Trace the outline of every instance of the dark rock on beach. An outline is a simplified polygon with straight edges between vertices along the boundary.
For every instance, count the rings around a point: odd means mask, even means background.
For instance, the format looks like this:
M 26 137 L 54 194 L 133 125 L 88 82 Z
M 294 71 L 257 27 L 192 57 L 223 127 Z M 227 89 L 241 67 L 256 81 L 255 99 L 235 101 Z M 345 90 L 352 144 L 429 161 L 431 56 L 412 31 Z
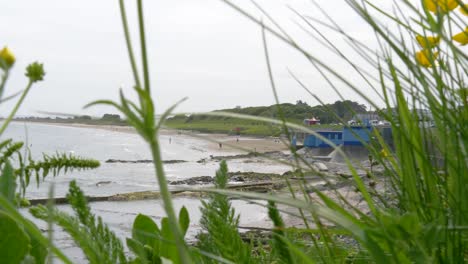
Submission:
M 101 181 L 95 184 L 98 188 L 99 187 L 103 185 L 107 185 L 113 183 L 110 181 Z
M 284 178 L 281 174 L 268 173 L 248 172 L 229 172 L 228 174 L 230 181 L 235 182 L 254 182 L 269 181 Z M 197 176 L 199 177 L 194 177 L 182 180 L 174 181 L 169 182 L 170 185 L 200 185 L 213 183 L 214 180 L 213 177 L 207 176 Z
M 213 183 L 213 177 L 207 176 L 200 176 L 198 177 L 194 177 L 184 180 L 174 181 L 170 181 L 169 184 L 172 185 L 193 185 L 204 184 L 208 184 Z
M 185 160 L 166 160 L 162 162 L 165 164 L 169 164 L 182 163 L 189 162 Z
M 230 178 L 231 181 L 240 182 L 245 182 L 245 181 L 244 177 L 243 177 L 239 175 L 238 176 L 234 176 Z
M 151 160 L 127 160 L 113 159 L 109 159 L 104 162 L 109 163 L 153 163 L 153 161 Z M 164 164 L 168 164 L 181 163 L 188 162 L 184 160 L 167 160 L 163 161 Z
M 109 159 L 104 162 L 106 163 L 151 163 L 154 161 L 150 160 L 127 160 L 113 159 Z
M 244 154 L 233 155 L 227 156 L 216 156 L 210 155 L 210 159 L 213 160 L 218 161 L 225 160 L 240 159 L 244 159 L 258 157 L 266 157 L 278 159 L 285 159 L 289 157 L 289 155 L 284 153 L 280 151 L 272 151 L 268 152 L 264 152 L 262 153 L 256 152 L 251 152 Z M 198 162 L 201 162 L 206 161 L 206 159 L 203 159 Z
M 237 171 L 239 172 L 229 172 L 228 174 L 231 181 L 242 181 L 246 182 L 263 181 L 278 179 L 280 179 L 284 178 L 282 175 L 273 173 L 269 173 L 249 172 L 243 172 Z

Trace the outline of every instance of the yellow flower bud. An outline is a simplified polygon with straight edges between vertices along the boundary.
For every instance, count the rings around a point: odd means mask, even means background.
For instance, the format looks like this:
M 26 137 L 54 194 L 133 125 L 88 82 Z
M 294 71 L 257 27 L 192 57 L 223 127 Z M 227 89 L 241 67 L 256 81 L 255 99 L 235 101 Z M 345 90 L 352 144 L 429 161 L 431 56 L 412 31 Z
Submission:
M 438 45 L 440 41 L 440 37 L 438 36 L 434 37 L 430 36 L 425 37 L 420 35 L 417 35 L 416 38 L 417 41 L 421 47 L 425 49 L 429 49 L 434 47 Z
M 427 48 L 416 53 L 415 56 L 416 60 L 421 66 L 426 67 L 432 67 L 431 61 L 432 59 L 432 61 L 436 59 L 438 55 L 438 52 L 433 52 Z
M 43 64 L 36 62 L 34 62 L 27 66 L 25 76 L 27 76 L 30 80 L 31 82 L 35 82 L 42 81 L 46 73 L 45 73 L 44 69 Z
M 388 156 L 388 154 L 386 150 L 384 149 L 383 148 L 380 152 L 380 154 L 383 158 L 387 158 Z
M 6 46 L 1 50 L 0 51 L 0 67 L 4 67 L 9 68 L 15 63 L 15 57 L 11 50 L 7 47 Z
M 458 4 L 457 0 L 424 0 L 425 7 L 430 11 L 434 13 L 438 12 L 439 11 L 445 13 L 446 13 L 454 9 L 458 6 Z
M 468 44 L 468 27 L 466 27 L 464 31 L 457 34 L 452 37 L 453 40 L 460 43 L 461 45 L 465 45 Z

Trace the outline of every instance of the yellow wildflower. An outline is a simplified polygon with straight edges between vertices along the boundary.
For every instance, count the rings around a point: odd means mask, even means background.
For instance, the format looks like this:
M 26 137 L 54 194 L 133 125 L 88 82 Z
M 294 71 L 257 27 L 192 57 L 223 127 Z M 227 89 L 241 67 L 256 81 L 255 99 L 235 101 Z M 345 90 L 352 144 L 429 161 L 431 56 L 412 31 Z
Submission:
M 461 45 L 465 45 L 468 44 L 468 27 L 466 27 L 464 31 L 457 34 L 452 37 L 453 40 L 460 43 Z
M 384 149 L 383 148 L 380 152 L 380 154 L 383 158 L 387 158 L 388 156 L 388 154 L 386 150 Z
M 468 4 L 465 4 L 463 5 L 459 8 L 460 12 L 466 16 L 468 16 Z
M 425 49 L 416 53 L 415 57 L 417 62 L 424 67 L 432 67 L 431 60 L 435 60 L 437 58 L 438 54 L 438 52 L 432 52 L 431 50 Z
M 430 36 L 425 37 L 420 35 L 417 35 L 416 38 L 417 41 L 421 47 L 425 49 L 429 49 L 434 47 L 438 45 L 440 41 L 440 37 L 438 36 L 434 37 Z
M 0 51 L 0 59 L 5 63 L 7 68 L 11 67 L 15 62 L 15 57 L 11 50 L 7 47 L 6 46 L 1 50 Z M 1 63 L 0 66 L 1 67 L 2 67 Z
M 457 0 L 424 0 L 425 7 L 430 11 L 434 13 L 435 13 L 439 11 L 446 13 L 454 9 L 458 6 L 458 4 Z

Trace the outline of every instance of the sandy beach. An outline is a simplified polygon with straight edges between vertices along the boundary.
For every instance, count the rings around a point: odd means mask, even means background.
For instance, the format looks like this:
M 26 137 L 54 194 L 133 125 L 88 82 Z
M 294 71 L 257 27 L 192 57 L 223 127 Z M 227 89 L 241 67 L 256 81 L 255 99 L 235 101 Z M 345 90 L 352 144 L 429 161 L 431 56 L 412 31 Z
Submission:
M 185 135 L 191 136 L 203 139 L 210 143 L 206 146 L 212 150 L 219 150 L 221 149 L 226 152 L 237 152 L 241 151 L 250 152 L 257 152 L 261 153 L 275 151 L 285 151 L 289 149 L 288 145 L 281 141 L 277 138 L 268 137 L 260 138 L 244 136 L 230 136 L 222 134 L 196 134 L 190 133 Z

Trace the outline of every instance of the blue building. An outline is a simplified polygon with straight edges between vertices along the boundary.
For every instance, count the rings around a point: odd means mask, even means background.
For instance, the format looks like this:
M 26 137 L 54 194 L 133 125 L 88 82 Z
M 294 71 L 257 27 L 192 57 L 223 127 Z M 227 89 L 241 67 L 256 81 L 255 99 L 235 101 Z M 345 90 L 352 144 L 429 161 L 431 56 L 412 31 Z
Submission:
M 327 139 L 332 142 L 336 145 L 353 146 L 363 146 L 363 142 L 368 143 L 370 140 L 371 134 L 373 127 L 371 126 L 353 126 L 349 127 L 344 127 L 342 131 L 317 131 L 316 133 Z M 304 147 L 317 148 L 328 148 L 332 146 L 323 140 L 312 134 L 307 134 L 304 138 L 303 143 Z
M 365 143 L 370 142 L 371 132 L 373 128 L 372 126 L 352 126 L 350 127 L 344 127 L 343 132 L 343 143 L 341 143 L 345 146 L 362 146 L 364 141 Z
M 302 144 L 306 147 L 318 148 L 322 148 L 331 147 L 330 145 L 314 135 L 310 134 L 308 134 L 304 139 L 304 143 Z M 343 141 L 343 132 L 341 131 L 317 131 L 318 134 L 332 142 L 336 145 L 341 145 Z

